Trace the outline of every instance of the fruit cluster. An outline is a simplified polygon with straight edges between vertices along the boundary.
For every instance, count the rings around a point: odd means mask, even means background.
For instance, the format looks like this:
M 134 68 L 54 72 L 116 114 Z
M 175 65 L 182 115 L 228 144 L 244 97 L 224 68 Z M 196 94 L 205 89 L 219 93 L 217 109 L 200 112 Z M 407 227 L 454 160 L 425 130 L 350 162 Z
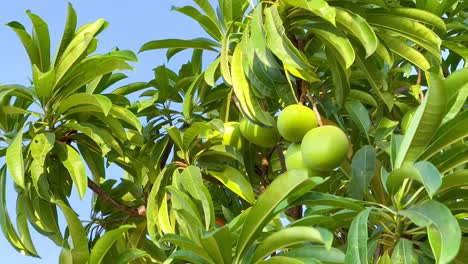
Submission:
M 231 122 L 225 123 L 223 144 L 233 146 L 241 152 L 245 144 L 244 138 L 256 145 L 263 147 L 274 147 L 282 137 L 291 143 L 287 150 L 285 157 L 286 166 L 288 170 L 299 168 L 307 168 L 312 175 L 321 175 L 334 169 L 342 163 L 346 158 L 349 148 L 348 138 L 344 132 L 337 127 L 327 125 L 319 127 L 315 113 L 308 107 L 301 105 L 290 105 L 283 109 L 278 118 L 277 125 L 272 127 L 263 127 L 252 122 L 248 118 L 243 118 L 240 123 L 236 122 Z M 275 119 L 270 116 L 273 122 Z

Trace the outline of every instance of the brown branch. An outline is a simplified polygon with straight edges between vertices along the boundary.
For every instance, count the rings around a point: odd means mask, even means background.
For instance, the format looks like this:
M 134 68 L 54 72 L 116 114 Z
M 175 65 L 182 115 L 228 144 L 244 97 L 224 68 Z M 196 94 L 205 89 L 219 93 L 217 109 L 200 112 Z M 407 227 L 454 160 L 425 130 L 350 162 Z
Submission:
M 282 172 L 285 172 L 287 170 L 285 161 L 285 157 L 283 152 L 279 144 L 277 146 L 276 144 L 276 148 L 275 146 L 277 152 L 280 163 L 281 164 Z
M 108 194 L 104 191 L 95 183 L 88 177 L 88 188 L 90 189 L 103 200 L 106 201 L 111 204 L 114 208 L 131 216 L 140 217 L 145 217 L 146 213 L 146 206 L 143 205 L 138 208 L 131 207 L 124 204 L 114 199 Z
M 418 73 L 416 83 L 416 85 L 420 86 L 422 77 L 422 72 L 420 68 L 418 68 Z M 424 94 L 422 90 L 421 90 L 419 94 L 421 103 L 423 102 L 424 98 Z

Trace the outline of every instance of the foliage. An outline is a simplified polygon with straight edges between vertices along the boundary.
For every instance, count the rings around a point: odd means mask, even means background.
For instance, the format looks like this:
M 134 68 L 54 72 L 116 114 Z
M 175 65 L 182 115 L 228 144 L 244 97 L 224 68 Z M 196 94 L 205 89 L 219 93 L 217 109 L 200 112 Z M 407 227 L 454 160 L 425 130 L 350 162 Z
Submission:
M 171 39 L 154 40 L 143 45 L 140 52 L 167 48 L 167 60 L 184 50 L 192 51 L 190 60 L 176 71 L 163 66 L 155 67 L 155 79 L 114 88 L 115 84 L 126 77 L 120 70 L 129 70 L 137 58 L 133 52 L 115 49 L 106 54 L 95 54 L 98 35 L 108 24 L 101 19 L 76 29 L 77 15 L 70 4 L 62 39 L 52 59 L 47 24 L 37 15 L 27 12 L 33 26 L 32 35 L 17 21 L 7 24 L 17 34 L 29 57 L 32 67 L 31 86 L 6 85 L 0 86 L 0 154 L 6 161 L 0 170 L 0 223 L 4 234 L 13 247 L 24 254 L 38 256 L 30 236 L 29 225 L 61 247 L 60 263 L 342 263 L 462 263 L 466 257 L 458 250 L 467 246 L 468 126 L 467 97 L 468 93 L 467 48 L 467 2 L 451 0 L 412 1 L 358 0 L 351 1 L 297 0 L 263 1 L 256 4 L 245 0 L 219 0 L 216 8 L 206 0 L 194 0 L 193 6 L 174 7 L 176 11 L 193 18 L 210 37 L 189 40 Z M 290 143 L 282 139 L 273 147 L 260 147 L 252 144 L 242 149 L 223 144 L 224 123 L 244 119 L 266 128 L 276 125 L 272 120 L 285 106 L 300 103 L 314 110 L 321 125 L 335 125 L 346 133 L 352 147 L 346 160 L 337 168 L 326 175 L 312 175 L 302 168 L 287 170 L 283 155 Z M 68 200 L 73 187 L 82 198 L 88 189 L 93 190 L 92 217 L 86 224 L 77 216 Z M 17 195 L 16 228 L 5 205 L 6 179 L 9 175 L 13 178 Z M 121 179 L 110 178 L 105 172 L 110 163 L 119 166 L 125 172 Z M 400 122 L 405 113 L 417 108 L 403 135 Z M 67 220 L 66 232 L 59 230 L 58 208 Z M 214 53 L 216 58 L 203 68 L 204 52 Z M 131 93 L 139 96 L 137 101 L 128 100 Z

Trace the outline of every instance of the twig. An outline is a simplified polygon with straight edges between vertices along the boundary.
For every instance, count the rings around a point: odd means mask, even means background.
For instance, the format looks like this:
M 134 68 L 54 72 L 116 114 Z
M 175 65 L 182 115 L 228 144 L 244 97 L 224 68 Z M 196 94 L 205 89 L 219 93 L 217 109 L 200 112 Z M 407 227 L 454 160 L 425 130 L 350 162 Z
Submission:
M 282 172 L 285 172 L 287 170 L 285 161 L 285 157 L 283 152 L 279 144 L 277 146 L 276 144 L 276 148 L 275 146 L 277 152 L 280 163 L 281 164 Z
M 418 68 L 418 74 L 417 76 L 416 85 L 420 86 L 422 77 L 422 72 L 420 68 Z M 424 94 L 422 90 L 421 90 L 419 94 L 420 97 L 420 101 L 423 102 L 424 98 Z
M 124 204 L 118 201 L 117 201 L 110 196 L 88 177 L 88 188 L 89 188 L 95 193 L 103 200 L 108 202 L 109 203 L 118 210 L 132 216 L 139 217 L 145 217 L 146 213 L 146 206 L 143 205 L 138 208 L 131 207 Z
M 307 97 L 310 102 L 311 102 L 313 109 L 314 113 L 315 112 L 319 126 L 323 126 L 323 122 L 321 118 L 320 114 L 316 106 L 316 102 L 315 101 L 310 93 L 307 93 Z

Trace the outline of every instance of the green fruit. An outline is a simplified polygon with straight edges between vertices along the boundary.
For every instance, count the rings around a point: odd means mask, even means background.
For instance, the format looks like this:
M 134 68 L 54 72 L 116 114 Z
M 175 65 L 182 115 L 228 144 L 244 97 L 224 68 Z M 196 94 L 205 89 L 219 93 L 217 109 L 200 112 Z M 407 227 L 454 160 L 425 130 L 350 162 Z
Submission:
M 285 159 L 286 169 L 288 170 L 304 168 L 308 170 L 309 176 L 325 176 L 324 172 L 319 172 L 306 167 L 303 160 L 301 149 L 301 144 L 299 143 L 292 143 L 288 148 L 285 155 Z
M 301 151 L 304 163 L 307 167 L 315 171 L 331 171 L 341 164 L 346 158 L 348 153 L 349 147 L 348 139 L 345 133 L 337 127 L 333 126 L 323 126 L 310 130 L 304 137 L 301 146 Z
M 240 131 L 243 137 L 247 139 L 250 142 L 256 145 L 263 147 L 272 147 L 276 145 L 280 138 L 279 134 L 276 127 L 276 124 L 272 127 L 263 127 L 259 125 L 255 124 L 248 119 L 247 118 L 243 118 L 240 123 Z M 275 123 L 274 117 L 269 116 L 272 122 Z
M 401 121 L 401 129 L 403 134 L 405 134 L 408 129 L 412 119 L 415 113 L 417 108 L 414 109 L 410 110 L 403 116 L 403 117 Z
M 224 123 L 224 131 L 222 143 L 224 145 L 229 145 L 235 148 L 239 151 L 242 151 L 244 143 L 244 140 L 241 134 L 240 130 L 240 126 L 239 122 L 226 122 L 228 123 Z
M 285 156 L 285 161 L 287 170 L 295 169 L 300 168 L 305 168 L 305 165 L 303 161 L 301 150 L 301 144 L 297 143 L 292 143 L 288 148 L 286 153 Z
M 287 140 L 293 142 L 300 142 L 303 138 L 306 133 L 312 129 L 317 127 L 318 123 L 316 115 L 313 110 L 305 106 L 296 104 L 298 105 L 290 105 L 285 108 L 281 112 L 278 117 L 278 125 L 277 123 L 278 130 L 281 136 Z

